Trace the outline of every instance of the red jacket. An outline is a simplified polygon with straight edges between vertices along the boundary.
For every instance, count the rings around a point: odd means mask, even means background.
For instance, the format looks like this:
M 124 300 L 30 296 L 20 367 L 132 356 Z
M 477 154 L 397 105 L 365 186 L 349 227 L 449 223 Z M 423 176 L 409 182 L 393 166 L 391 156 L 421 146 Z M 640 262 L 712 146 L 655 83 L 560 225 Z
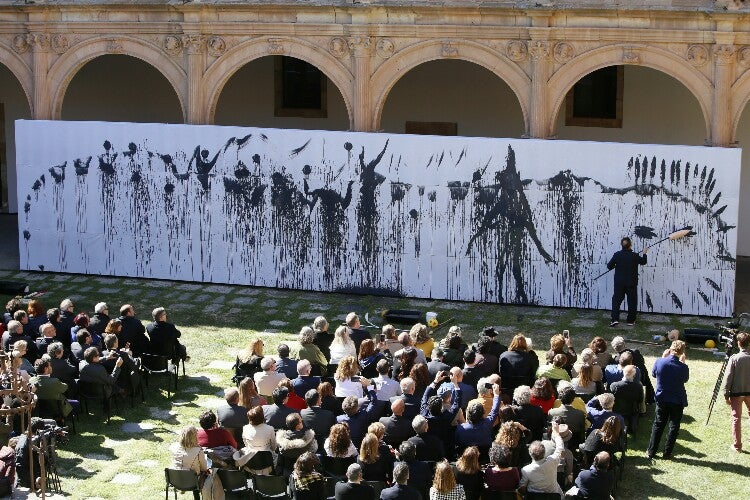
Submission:
M 212 448 L 220 446 L 231 446 L 237 449 L 237 445 L 236 441 L 230 432 L 223 428 L 216 427 L 208 430 L 199 429 L 197 433 L 198 442 L 201 447 Z
M 284 405 L 287 407 L 295 410 L 299 412 L 300 411 L 307 408 L 307 405 L 304 399 L 297 395 L 295 392 L 291 391 L 288 398 L 287 403 Z

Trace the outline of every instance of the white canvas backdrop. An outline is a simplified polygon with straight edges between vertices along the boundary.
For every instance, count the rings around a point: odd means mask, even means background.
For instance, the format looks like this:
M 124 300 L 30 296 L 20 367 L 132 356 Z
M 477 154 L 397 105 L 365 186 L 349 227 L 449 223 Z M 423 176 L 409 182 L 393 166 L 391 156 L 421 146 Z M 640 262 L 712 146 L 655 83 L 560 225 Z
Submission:
M 92 122 L 18 121 L 17 128 L 18 195 L 25 208 L 19 211 L 21 268 L 26 269 L 158 278 L 321 290 L 345 290 L 450 299 L 598 308 L 611 307 L 612 275 L 592 281 L 603 270 L 623 235 L 632 235 L 636 251 L 684 225 L 693 226 L 695 236 L 655 247 L 640 272 L 639 310 L 727 316 L 733 308 L 740 163 L 740 149 L 610 143 L 423 136 L 205 126 Z

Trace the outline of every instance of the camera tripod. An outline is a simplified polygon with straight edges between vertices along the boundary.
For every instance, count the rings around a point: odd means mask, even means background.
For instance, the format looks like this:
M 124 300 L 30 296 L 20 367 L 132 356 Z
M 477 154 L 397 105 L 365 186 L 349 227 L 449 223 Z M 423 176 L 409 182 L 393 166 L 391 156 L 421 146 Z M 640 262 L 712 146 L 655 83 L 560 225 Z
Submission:
M 723 360 L 713 392 L 711 400 L 709 404 L 708 413 L 705 425 L 708 425 L 714 406 L 720 392 L 727 365 L 735 345 L 735 340 L 741 320 L 747 317 L 747 313 L 743 313 L 738 321 L 729 327 L 718 325 L 716 326 L 727 335 L 719 334 L 719 340 L 725 342 L 726 348 Z

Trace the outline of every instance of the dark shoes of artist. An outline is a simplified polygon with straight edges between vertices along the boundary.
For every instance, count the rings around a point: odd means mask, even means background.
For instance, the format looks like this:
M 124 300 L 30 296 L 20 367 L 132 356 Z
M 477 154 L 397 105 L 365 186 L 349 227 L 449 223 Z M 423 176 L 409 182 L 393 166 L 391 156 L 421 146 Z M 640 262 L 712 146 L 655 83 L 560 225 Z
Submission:
M 615 327 L 619 325 L 621 323 L 618 321 L 612 321 L 609 326 L 611 327 Z M 635 326 L 635 321 L 628 321 L 627 324 L 629 326 Z

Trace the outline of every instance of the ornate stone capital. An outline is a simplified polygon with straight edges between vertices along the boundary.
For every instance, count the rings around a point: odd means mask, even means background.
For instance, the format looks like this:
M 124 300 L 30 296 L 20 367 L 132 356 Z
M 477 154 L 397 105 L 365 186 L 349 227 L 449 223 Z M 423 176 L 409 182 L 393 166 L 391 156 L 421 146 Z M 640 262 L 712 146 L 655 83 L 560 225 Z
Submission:
M 182 36 L 181 40 L 183 48 L 190 54 L 198 54 L 203 52 L 205 48 L 206 44 L 206 36 L 197 34 L 187 34 Z
M 572 59 L 575 54 L 575 50 L 571 44 L 566 42 L 560 42 L 555 45 L 553 53 L 555 60 L 559 63 L 564 63 Z
M 549 42 L 536 40 L 531 42 L 529 46 L 528 51 L 532 59 L 535 60 L 547 59 L 550 55 Z
M 391 39 L 387 38 L 382 38 L 378 40 L 376 47 L 376 52 L 381 58 L 388 59 L 394 54 L 395 50 L 395 45 Z
M 735 49 L 733 45 L 723 44 L 714 47 L 713 53 L 716 63 L 722 65 L 730 64 L 734 61 Z
M 526 43 L 524 41 L 516 40 L 512 40 L 507 43 L 506 50 L 507 57 L 512 60 L 516 62 L 522 61 L 526 59 L 528 55 L 528 51 Z
M 636 49 L 632 47 L 625 47 L 623 50 L 623 55 L 622 59 L 623 63 L 628 64 L 640 64 L 641 62 L 640 55 Z
M 447 58 L 453 58 L 458 57 L 458 48 L 454 46 L 452 41 L 448 40 L 443 40 L 441 47 L 441 53 L 442 57 Z
M 708 61 L 709 57 L 708 50 L 704 45 L 693 44 L 687 48 L 686 57 L 687 61 L 692 65 L 696 67 L 700 67 L 705 65 Z
M 56 34 L 51 37 L 50 45 L 53 51 L 58 54 L 62 54 L 69 48 L 70 44 L 68 37 L 62 34 Z
M 371 37 L 363 36 L 353 36 L 346 39 L 349 49 L 355 57 L 359 57 L 369 55 L 372 44 L 372 40 Z
M 271 55 L 281 55 L 285 54 L 286 50 L 283 44 L 283 38 L 267 38 L 267 45 L 266 52 Z
M 227 43 L 221 36 L 213 36 L 209 37 L 206 43 L 207 45 L 207 50 L 209 54 L 214 57 L 219 57 L 226 51 L 227 47 Z
M 47 52 L 50 48 L 50 36 L 45 33 L 31 33 L 26 36 L 27 44 L 31 47 L 33 51 L 38 52 Z

